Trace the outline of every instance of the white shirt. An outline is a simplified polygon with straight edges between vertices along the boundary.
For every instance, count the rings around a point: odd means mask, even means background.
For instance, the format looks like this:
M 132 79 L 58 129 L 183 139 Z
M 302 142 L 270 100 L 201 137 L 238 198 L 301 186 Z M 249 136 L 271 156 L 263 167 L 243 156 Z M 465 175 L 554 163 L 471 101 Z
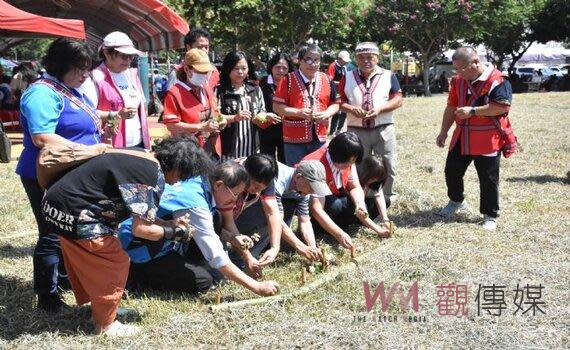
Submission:
M 330 166 L 333 176 L 336 188 L 339 189 L 343 187 L 342 178 L 342 170 L 336 167 L 331 158 L 328 149 L 326 153 L 326 158 Z M 348 182 L 352 182 L 356 181 L 357 182 L 359 181 L 356 167 L 353 163 L 351 166 L 350 173 L 348 178 Z M 315 194 L 311 194 L 312 197 L 322 198 L 324 197 Z
M 136 87 L 136 82 L 132 81 L 129 78 L 127 72 L 118 73 L 110 72 L 113 80 L 118 88 L 122 98 L 125 107 L 134 108 L 139 108 L 142 100 L 140 95 Z M 136 146 L 143 142 L 141 128 L 141 123 L 140 118 L 138 115 L 132 118 L 125 119 L 125 131 L 126 147 Z
M 300 76 L 301 76 L 305 84 L 310 83 L 308 88 L 307 89 L 309 96 L 311 96 L 313 95 L 314 85 L 315 79 L 311 80 L 305 76 L 301 70 L 299 69 Z

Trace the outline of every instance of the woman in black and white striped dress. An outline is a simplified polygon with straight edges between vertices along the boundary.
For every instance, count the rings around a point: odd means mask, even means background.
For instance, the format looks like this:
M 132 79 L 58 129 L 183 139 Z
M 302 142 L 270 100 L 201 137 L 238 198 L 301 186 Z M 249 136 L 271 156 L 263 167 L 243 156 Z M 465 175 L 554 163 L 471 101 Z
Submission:
M 227 119 L 228 125 L 221 133 L 222 141 L 222 160 L 244 157 L 257 153 L 259 149 L 259 138 L 258 134 L 259 128 L 264 123 L 265 107 L 262 91 L 254 82 L 253 66 L 243 51 L 234 51 L 227 54 L 222 65 L 220 76 L 220 84 L 217 89 L 217 95 L 219 102 L 221 114 Z

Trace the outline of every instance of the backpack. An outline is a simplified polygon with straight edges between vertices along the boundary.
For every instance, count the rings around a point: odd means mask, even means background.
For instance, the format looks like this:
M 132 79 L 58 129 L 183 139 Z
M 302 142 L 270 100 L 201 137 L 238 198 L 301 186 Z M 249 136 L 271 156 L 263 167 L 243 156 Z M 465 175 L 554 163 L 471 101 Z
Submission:
M 79 144 L 66 145 L 60 144 L 50 145 L 48 144 L 41 149 L 37 161 L 37 179 L 41 188 L 45 189 L 68 172 L 92 158 L 107 153 L 118 153 L 141 157 L 159 163 L 153 155 L 147 152 L 130 149 L 115 149 L 106 144 L 98 144 L 90 146 Z

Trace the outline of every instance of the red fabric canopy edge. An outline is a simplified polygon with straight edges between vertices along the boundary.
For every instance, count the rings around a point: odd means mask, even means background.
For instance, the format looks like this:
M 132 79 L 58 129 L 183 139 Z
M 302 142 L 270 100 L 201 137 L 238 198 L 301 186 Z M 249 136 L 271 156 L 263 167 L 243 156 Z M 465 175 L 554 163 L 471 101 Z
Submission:
M 84 23 L 82 20 L 64 19 L 44 17 L 26 12 L 11 5 L 2 0 L 0 0 L 0 29 L 3 30 L 19 32 L 30 32 L 82 39 L 86 38 Z

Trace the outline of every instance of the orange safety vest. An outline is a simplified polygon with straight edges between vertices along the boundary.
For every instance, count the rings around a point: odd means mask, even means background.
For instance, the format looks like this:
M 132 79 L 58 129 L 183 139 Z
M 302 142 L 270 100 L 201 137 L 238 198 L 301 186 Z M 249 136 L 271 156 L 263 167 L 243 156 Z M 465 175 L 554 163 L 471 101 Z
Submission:
M 289 100 L 288 106 L 300 109 L 313 107 L 314 112 L 321 112 L 326 110 L 334 101 L 330 100 L 331 89 L 329 83 L 329 78 L 325 73 L 317 72 L 315 76 L 315 86 L 313 96 L 309 96 L 307 88 L 298 70 L 288 74 L 286 78 L 288 86 Z M 308 143 L 313 141 L 313 125 L 320 141 L 326 141 L 329 127 L 329 119 L 317 122 L 315 122 L 292 116 L 283 116 L 283 132 L 284 142 L 291 143 Z
M 346 168 L 341 171 L 342 189 L 337 188 L 332 169 L 331 165 L 328 160 L 326 155 L 329 147 L 324 146 L 309 154 L 304 157 L 303 160 L 316 160 L 320 161 L 323 165 L 325 169 L 326 173 L 326 181 L 328 186 L 332 193 L 337 196 L 345 193 L 345 190 L 348 184 L 351 171 L 351 167 Z
M 464 119 L 455 118 L 456 126 L 450 144 L 450 149 L 452 149 L 460 138 L 461 140 L 461 154 L 466 155 L 480 155 L 492 153 L 501 150 L 505 158 L 509 157 L 516 151 L 517 145 L 517 139 L 513 132 L 511 124 L 507 113 L 494 117 L 490 117 L 476 116 Z M 468 81 L 458 76 L 452 78 L 451 84 L 458 98 L 458 107 L 470 106 L 474 106 L 475 101 L 481 96 L 485 96 L 485 104 L 488 104 L 488 94 L 494 82 L 502 83 L 504 79 L 500 71 L 494 69 L 488 79 L 483 82 L 479 82 L 474 86 Z M 472 93 L 469 96 L 468 91 Z

